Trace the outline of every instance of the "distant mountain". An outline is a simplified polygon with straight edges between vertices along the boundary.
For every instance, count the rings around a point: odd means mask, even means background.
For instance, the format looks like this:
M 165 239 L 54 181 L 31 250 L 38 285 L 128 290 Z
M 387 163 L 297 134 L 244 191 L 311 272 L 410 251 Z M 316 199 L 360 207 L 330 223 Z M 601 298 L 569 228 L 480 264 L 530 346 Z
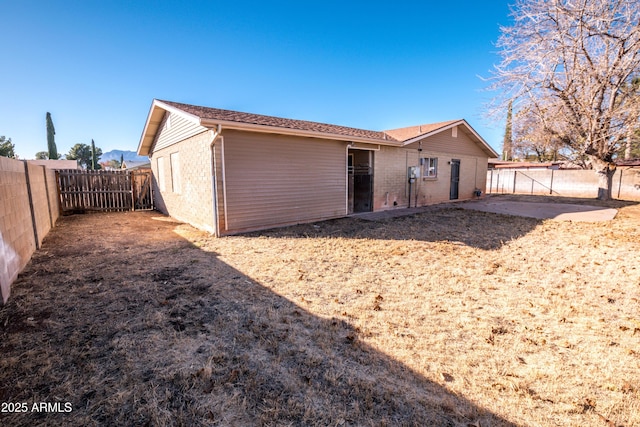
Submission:
M 100 158 L 100 162 L 107 162 L 111 160 L 115 160 L 120 161 L 122 157 L 125 161 L 148 162 L 149 160 L 147 156 L 138 156 L 135 151 L 119 150 L 112 150 L 103 154 Z

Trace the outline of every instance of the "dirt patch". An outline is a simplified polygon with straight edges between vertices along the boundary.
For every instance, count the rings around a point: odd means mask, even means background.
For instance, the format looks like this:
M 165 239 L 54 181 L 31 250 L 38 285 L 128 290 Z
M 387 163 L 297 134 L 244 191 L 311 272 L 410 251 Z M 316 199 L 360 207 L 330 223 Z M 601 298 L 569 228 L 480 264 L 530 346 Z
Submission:
M 640 301 L 639 222 L 627 213 L 627 206 L 607 225 L 551 222 L 460 210 L 452 207 L 438 208 L 410 217 L 371 222 L 350 218 L 219 239 L 152 213 L 99 214 L 63 217 L 15 283 L 9 303 L 1 308 L 0 402 L 70 402 L 72 412 L 0 413 L 3 423 L 13 425 L 419 425 L 607 425 L 605 419 L 619 425 L 640 425 L 639 385 L 634 383 L 640 363 L 640 321 L 636 309 Z

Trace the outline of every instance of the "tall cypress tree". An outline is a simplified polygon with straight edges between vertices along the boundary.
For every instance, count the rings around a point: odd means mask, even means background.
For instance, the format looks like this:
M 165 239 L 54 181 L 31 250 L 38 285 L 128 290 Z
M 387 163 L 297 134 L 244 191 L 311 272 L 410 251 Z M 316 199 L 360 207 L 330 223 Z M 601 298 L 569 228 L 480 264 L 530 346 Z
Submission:
M 511 161 L 513 158 L 513 153 L 512 130 L 512 101 L 510 101 L 508 105 L 508 109 L 506 125 L 504 137 L 503 142 L 503 160 L 507 161 Z
M 51 114 L 47 111 L 46 116 L 47 143 L 48 145 L 48 158 L 52 160 L 59 159 L 59 155 L 57 151 L 55 140 L 55 129 L 51 118 Z
M 93 139 L 92 138 L 91 145 L 91 163 L 92 167 L 91 168 L 92 170 L 96 170 L 96 166 L 98 162 L 97 160 L 95 143 Z

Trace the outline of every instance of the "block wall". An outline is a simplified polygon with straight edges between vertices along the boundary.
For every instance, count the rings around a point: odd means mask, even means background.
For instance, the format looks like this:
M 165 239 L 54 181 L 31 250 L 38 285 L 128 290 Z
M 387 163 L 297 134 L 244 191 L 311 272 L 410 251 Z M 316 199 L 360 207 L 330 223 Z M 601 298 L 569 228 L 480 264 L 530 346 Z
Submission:
M 209 232 L 214 232 L 213 202 L 212 191 L 210 133 L 204 132 L 154 152 L 150 160 L 153 173 L 154 194 L 156 206 L 158 210 L 179 220 L 190 224 Z
M 29 184 L 31 193 L 31 199 L 33 216 L 35 224 L 35 236 L 37 239 L 38 247 L 42 244 L 42 240 L 52 227 L 46 182 L 45 167 L 27 163 Z
M 451 185 L 451 169 L 450 160 L 455 159 L 460 160 L 460 176 L 458 196 L 458 200 L 466 200 L 474 197 L 474 190 L 478 189 L 485 193 L 487 158 L 430 151 L 389 147 L 382 147 L 374 155 L 374 211 L 398 208 L 421 206 L 449 201 Z M 419 177 L 409 188 L 408 177 L 408 167 L 420 167 L 420 158 L 437 158 L 437 176 L 433 178 Z
M 598 178 L 594 170 L 532 170 L 497 169 L 486 172 L 487 191 L 496 194 L 504 193 L 519 194 L 549 195 L 569 197 L 596 198 L 598 193 Z M 612 197 L 617 199 L 635 201 L 640 201 L 640 168 L 630 167 L 621 167 L 616 170 L 612 180 Z
M 58 206 L 55 173 L 50 170 L 45 170 L 44 166 L 32 165 L 23 161 L 0 157 L 0 287 L 4 303 L 10 295 L 10 287 L 19 273 L 26 265 L 31 257 L 53 225 L 58 216 Z M 52 193 L 57 196 L 53 199 L 49 198 Z

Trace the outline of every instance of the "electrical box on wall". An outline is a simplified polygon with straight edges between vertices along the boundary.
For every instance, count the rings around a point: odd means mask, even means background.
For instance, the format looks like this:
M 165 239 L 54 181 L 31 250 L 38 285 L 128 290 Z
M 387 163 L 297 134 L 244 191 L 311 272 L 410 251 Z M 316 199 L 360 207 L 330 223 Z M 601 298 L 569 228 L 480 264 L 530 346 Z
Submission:
M 409 182 L 415 182 L 416 179 L 420 177 L 420 169 L 418 166 L 408 167 L 408 176 Z

